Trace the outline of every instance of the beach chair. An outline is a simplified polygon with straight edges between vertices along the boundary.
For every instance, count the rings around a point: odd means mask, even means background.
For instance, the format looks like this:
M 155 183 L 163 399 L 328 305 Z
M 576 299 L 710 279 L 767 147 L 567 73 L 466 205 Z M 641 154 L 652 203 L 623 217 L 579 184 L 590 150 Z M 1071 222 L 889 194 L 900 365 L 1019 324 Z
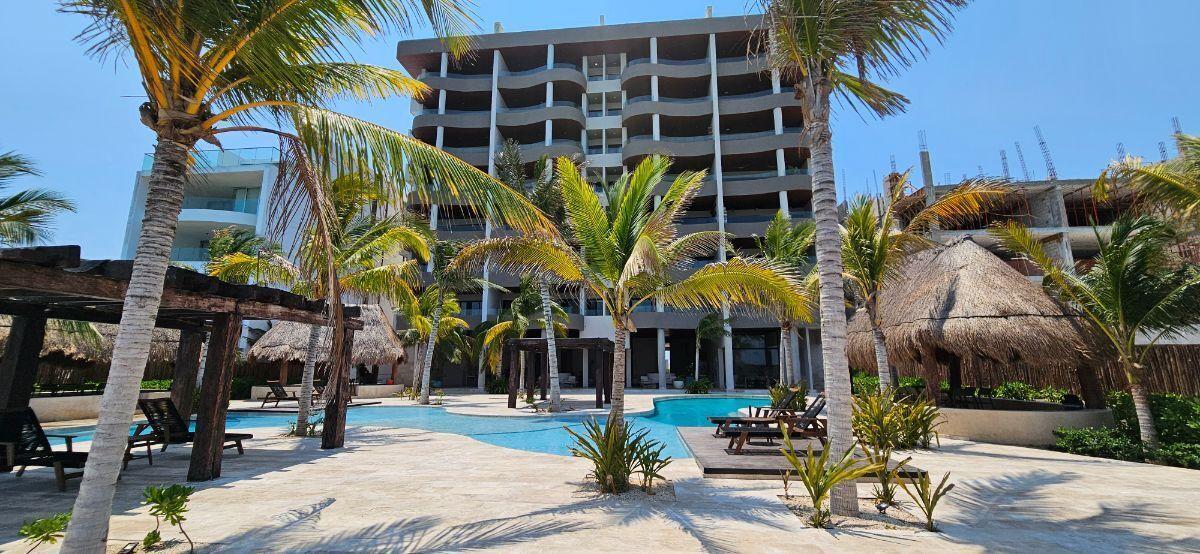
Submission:
M 180 414 L 170 398 L 143 398 L 138 401 L 139 407 L 147 419 L 147 423 L 139 423 L 130 439 L 126 454 L 126 459 L 136 459 L 131 450 L 143 446 L 147 448 L 147 460 L 152 464 L 151 446 L 161 444 L 164 452 L 170 444 L 184 444 L 194 441 L 194 433 L 190 429 L 189 424 Z M 243 441 L 251 439 L 253 435 L 245 433 L 225 433 L 223 440 L 223 449 L 236 448 L 239 454 L 244 454 Z
M 709 416 L 707 420 L 717 426 L 714 432 L 714 437 L 720 437 L 724 436 L 727 428 L 731 426 L 766 426 L 775 422 L 780 415 L 794 415 L 795 410 L 788 408 L 793 402 L 799 391 L 793 390 L 770 406 L 750 406 L 748 410 L 749 416 Z M 824 408 L 824 397 L 822 392 L 813 403 L 818 404 Z
M 274 407 L 278 407 L 280 401 L 293 401 L 300 402 L 297 396 L 289 394 L 284 387 L 279 381 L 267 381 L 266 384 L 270 390 L 264 396 L 260 407 L 265 407 L 266 403 L 274 400 Z
M 18 467 L 16 476 L 21 477 L 27 466 L 53 467 L 59 491 L 66 491 L 66 480 L 83 476 L 83 471 L 71 472 L 66 471 L 71 469 L 82 470 L 87 460 L 87 452 L 73 452 L 73 440 L 78 435 L 52 434 L 45 433 L 32 408 L 27 407 L 0 411 L 0 451 L 4 455 L 0 460 L 0 471 L 6 472 Z M 66 440 L 67 451 L 53 451 L 47 437 L 62 438 Z
M 797 416 L 789 417 L 779 417 L 776 426 L 741 426 L 728 428 L 726 433 L 730 440 L 727 448 L 727 452 L 734 455 L 742 455 L 745 444 L 751 439 L 758 438 L 766 438 L 771 445 L 775 439 L 783 439 L 785 428 L 791 440 L 802 439 L 817 439 L 823 447 L 827 444 L 827 426 L 825 420 L 814 417 Z

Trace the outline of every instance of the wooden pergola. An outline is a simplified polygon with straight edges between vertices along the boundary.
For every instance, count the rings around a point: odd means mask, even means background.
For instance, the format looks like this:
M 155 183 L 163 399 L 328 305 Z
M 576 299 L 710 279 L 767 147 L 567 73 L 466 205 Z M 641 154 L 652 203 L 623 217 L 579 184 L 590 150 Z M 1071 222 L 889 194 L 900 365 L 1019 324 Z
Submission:
M 538 361 L 533 372 L 525 379 L 526 391 L 526 398 L 533 398 L 535 380 L 539 383 L 541 399 L 546 399 L 549 378 L 547 348 L 546 338 L 519 338 L 508 339 L 502 352 L 501 366 L 506 374 L 508 389 L 508 408 L 515 408 L 518 390 L 519 368 L 519 352 L 529 352 L 537 354 Z M 611 401 L 612 371 L 614 344 L 612 340 L 605 338 L 556 338 L 556 350 L 583 350 L 590 368 L 594 368 L 595 394 L 596 408 L 603 408 L 604 404 Z
M 210 480 L 220 476 L 226 415 L 238 341 L 244 320 L 279 320 L 329 326 L 326 303 L 277 289 L 252 285 L 238 285 L 182 268 L 169 267 L 155 326 L 181 331 L 170 396 L 182 414 L 191 414 L 203 342 L 208 334 L 208 346 L 197 414 L 197 425 L 188 474 L 188 481 Z M 33 390 L 47 319 L 63 319 L 90 322 L 119 323 L 132 268 L 130 260 L 81 260 L 79 246 L 64 246 L 0 249 L 0 314 L 12 315 L 12 326 L 0 364 L 0 409 L 28 407 Z M 325 425 L 333 427 L 322 448 L 336 448 L 343 445 L 346 403 L 334 400 L 327 411 Z M 346 307 L 347 348 L 341 355 L 349 357 L 354 330 L 363 328 L 357 308 Z M 337 380 L 332 379 L 335 399 L 342 399 L 349 391 L 348 370 Z

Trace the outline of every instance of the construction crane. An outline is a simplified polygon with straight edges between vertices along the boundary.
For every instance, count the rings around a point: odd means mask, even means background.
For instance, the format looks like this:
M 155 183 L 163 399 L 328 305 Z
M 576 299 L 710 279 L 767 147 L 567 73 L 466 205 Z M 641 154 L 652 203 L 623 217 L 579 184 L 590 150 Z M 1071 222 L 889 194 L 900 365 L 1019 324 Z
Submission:
M 1038 140 L 1039 146 L 1045 162 L 1047 170 L 1047 180 L 1053 181 L 1057 179 L 1057 173 L 1047 144 L 1041 131 L 1040 126 L 1035 125 L 1034 128 L 1035 134 Z
M 1158 141 L 1158 147 L 1161 161 L 1165 163 L 1168 159 L 1168 155 L 1166 145 L 1164 141 Z
M 1015 149 L 1017 156 L 1023 175 L 1025 182 L 1031 181 L 1031 175 L 1029 171 L 1019 142 L 1014 142 Z
M 1126 156 L 1126 152 L 1124 144 L 1121 142 L 1116 143 L 1116 149 L 1119 160 L 1123 160 Z
M 1000 149 L 1000 158 L 1002 169 L 1003 177 L 1007 180 L 1011 178 L 1010 173 L 1009 165 L 1006 152 L 1004 149 Z
M 897 167 L 896 158 L 894 154 L 890 156 L 890 167 L 891 173 L 897 173 Z
M 1178 116 L 1172 116 L 1172 124 L 1174 133 L 1177 137 L 1182 134 L 1182 130 L 1180 122 Z M 1179 143 L 1178 138 L 1176 138 L 1176 146 L 1177 154 L 1182 154 Z

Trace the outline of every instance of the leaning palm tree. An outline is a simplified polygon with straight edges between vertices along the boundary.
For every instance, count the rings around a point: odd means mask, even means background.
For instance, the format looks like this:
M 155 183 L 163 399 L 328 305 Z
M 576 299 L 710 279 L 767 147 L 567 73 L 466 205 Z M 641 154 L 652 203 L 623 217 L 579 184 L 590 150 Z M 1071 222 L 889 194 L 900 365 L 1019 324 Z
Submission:
M 612 405 L 607 425 L 622 425 L 624 421 L 625 354 L 629 333 L 635 331 L 632 312 L 642 303 L 659 301 L 667 305 L 684 309 L 719 308 L 727 302 L 757 309 L 775 303 L 798 305 L 799 278 L 790 270 L 763 259 L 734 258 L 724 262 L 707 264 L 681 280 L 671 273 L 711 254 L 728 241 L 720 232 L 710 231 L 678 236 L 676 223 L 700 188 L 705 172 L 683 172 L 671 185 L 656 208 L 653 204 L 653 190 L 672 164 L 666 156 L 648 156 L 606 190 L 607 207 L 569 158 L 556 159 L 556 177 L 560 184 L 571 234 L 578 247 L 547 235 L 490 239 L 467 245 L 455 263 L 462 266 L 481 266 L 487 259 L 503 270 L 548 279 L 571 286 L 583 286 L 602 301 L 612 318 L 615 338 Z
M 320 241 L 329 245 L 332 222 L 323 177 L 344 173 L 369 175 L 382 187 L 399 187 L 410 168 L 429 177 L 417 194 L 443 202 L 469 203 L 481 207 L 486 215 L 520 229 L 542 228 L 554 234 L 522 197 L 470 165 L 412 137 L 332 110 L 337 101 L 423 95 L 428 87 L 396 70 L 353 62 L 349 55 L 366 36 L 382 36 L 395 29 L 405 34 L 427 22 L 457 56 L 470 50 L 466 34 L 475 24 L 462 0 L 317 0 L 295 1 L 265 0 L 59 0 L 63 11 L 85 15 L 89 23 L 78 37 L 99 58 L 122 59 L 136 69 L 147 99 L 139 108 L 139 119 L 157 136 L 144 215 L 97 428 L 63 548 L 73 551 L 103 550 L 114 491 L 162 292 L 192 153 L 200 141 L 220 146 L 220 135 L 232 132 L 257 132 L 279 136 L 284 157 L 273 194 L 283 221 L 291 216 L 314 219 Z M 333 350 L 342 349 L 345 335 L 338 283 L 328 282 Z M 349 369 L 340 361 L 333 372 L 341 376 Z M 288 125 L 295 133 L 277 129 L 276 124 Z
M 816 249 L 820 291 L 821 331 L 828 410 L 830 448 L 839 453 L 853 447 L 850 413 L 851 387 L 846 351 L 846 317 L 830 123 L 833 97 L 880 117 L 902 112 L 908 100 L 868 80 L 872 77 L 894 75 L 927 52 L 927 39 L 941 40 L 950 30 L 953 12 L 966 4 L 968 0 L 754 0 L 763 13 L 762 40 L 750 49 L 764 51 L 768 65 L 785 79 L 794 82 L 795 95 L 801 104 L 805 128 L 802 147 L 811 152 L 813 210 L 816 227 Z M 831 510 L 838 515 L 854 515 L 859 511 L 853 482 L 837 486 L 831 496 Z
M 53 191 L 42 189 L 29 189 L 10 195 L 2 194 L 9 185 L 9 181 L 20 176 L 35 176 L 39 174 L 32 162 L 27 158 L 11 151 L 0 153 L 0 244 L 9 246 L 34 244 L 44 242 L 50 238 L 51 232 L 49 225 L 54 216 L 62 213 L 75 211 L 74 203 Z
M 408 302 L 396 304 L 395 308 L 407 322 L 409 328 L 401 333 L 401 341 L 407 346 L 412 346 L 416 353 L 413 367 L 412 388 L 418 391 L 421 387 L 421 372 L 424 367 L 424 357 L 423 346 L 427 345 L 433 329 L 433 313 L 439 312 L 438 337 L 432 342 L 435 346 L 452 339 L 451 335 L 457 330 L 469 328 L 469 324 L 457 316 L 461 310 L 456 296 L 453 292 L 442 294 L 439 301 L 438 291 L 432 288 L 426 288 L 422 293 Z
M 565 335 L 567 329 L 564 322 L 567 318 L 567 312 L 551 299 L 547 307 L 548 295 L 543 296 L 541 284 L 545 279 L 534 281 L 530 279 L 522 279 L 518 294 L 512 301 L 509 308 L 501 315 L 498 321 L 484 332 L 481 347 L 484 361 L 492 372 L 499 372 L 504 345 L 509 339 L 523 338 L 532 326 L 537 324 L 542 330 L 553 329 L 554 333 L 545 333 L 549 335 Z M 548 376 L 552 379 L 557 375 L 551 371 Z M 550 363 L 555 358 L 548 358 L 548 368 Z M 548 311 L 551 319 L 545 318 Z
M 1178 238 L 1177 231 L 1165 221 L 1148 216 L 1124 215 L 1114 221 L 1108 238 L 1103 237 L 1100 229 L 1094 228 L 1099 247 L 1094 263 L 1085 273 L 1078 275 L 1070 268 L 1062 266 L 1047 253 L 1038 238 L 1020 223 L 1011 221 L 991 229 L 1006 248 L 1031 260 L 1044 271 L 1044 286 L 1082 314 L 1095 330 L 1108 341 L 1128 381 L 1142 441 L 1149 451 L 1155 450 L 1158 444 L 1156 431 L 1145 389 L 1142 383 L 1146 369 L 1145 360 L 1152 347 L 1162 338 L 1176 336 L 1200 322 L 1200 268 L 1173 258 L 1170 248 Z M 1137 344 L 1142 336 L 1150 338 L 1146 345 Z
M 733 318 L 726 318 L 717 312 L 712 312 L 699 319 L 695 331 L 694 366 L 694 374 L 693 379 L 697 382 L 700 378 L 700 351 L 702 342 L 707 341 L 720 343 L 729 333 L 729 327 Z M 723 357 L 721 353 L 722 347 L 718 347 L 718 372 L 723 362 Z
M 427 338 L 427 345 L 422 362 L 420 391 L 418 404 L 429 404 L 431 371 L 437 343 L 440 337 L 439 329 L 443 322 L 445 299 L 457 292 L 476 290 L 492 285 L 451 263 L 461 248 L 457 243 L 439 240 L 432 245 L 430 256 L 431 262 L 431 282 L 427 288 L 433 291 L 433 310 L 430 316 L 430 331 Z
M 254 281 L 287 287 L 299 294 L 314 297 L 327 296 L 325 269 L 332 266 L 340 290 L 362 296 L 380 295 L 399 305 L 409 303 L 414 299 L 413 289 L 419 282 L 418 260 L 428 259 L 430 231 L 414 214 L 402 213 L 379 219 L 368 214 L 367 207 L 379 200 L 371 186 L 357 176 L 347 175 L 334 180 L 330 187 L 335 221 L 331 234 L 332 264 L 318 263 L 305 266 L 294 263 L 278 251 L 242 235 L 225 236 L 221 241 L 230 252 L 208 263 L 207 269 L 210 274 L 228 281 L 243 283 Z M 314 324 L 310 328 L 302 378 L 296 429 L 307 429 L 321 326 Z M 300 259 L 319 260 L 326 254 L 311 228 L 301 246 Z M 417 258 L 390 262 L 379 262 L 407 253 Z
M 755 239 L 760 256 L 791 268 L 799 274 L 811 274 L 812 267 L 808 252 L 813 246 L 815 227 L 811 221 L 804 221 L 795 224 L 780 210 L 768 225 L 763 236 Z M 780 327 L 780 366 L 779 383 L 790 385 L 796 381 L 794 368 L 792 367 L 791 332 L 793 322 L 800 320 L 806 323 L 812 322 L 813 306 L 804 306 L 802 313 L 791 313 L 783 306 L 773 307 L 767 309 L 778 320 Z
M 1136 193 L 1142 205 L 1152 208 L 1178 220 L 1190 229 L 1200 228 L 1200 137 L 1182 134 L 1178 134 L 1176 140 L 1179 156 L 1163 162 L 1146 164 L 1141 158 L 1131 156 L 1111 163 L 1098 180 L 1095 188 L 1098 197 L 1102 199 L 1126 187 Z
M 909 170 L 901 174 L 891 174 L 886 178 L 889 185 L 887 201 L 881 207 L 878 199 L 859 195 L 851 201 L 842 228 L 842 256 L 845 280 L 857 306 L 865 311 L 871 325 L 880 390 L 898 387 L 898 375 L 890 368 L 878 302 L 879 294 L 896 275 L 905 255 L 937 245 L 929 234 L 932 228 L 944 228 L 979 216 L 1008 192 L 999 182 L 984 178 L 968 180 L 914 213 L 897 213 L 915 204 L 904 200 L 910 191 Z

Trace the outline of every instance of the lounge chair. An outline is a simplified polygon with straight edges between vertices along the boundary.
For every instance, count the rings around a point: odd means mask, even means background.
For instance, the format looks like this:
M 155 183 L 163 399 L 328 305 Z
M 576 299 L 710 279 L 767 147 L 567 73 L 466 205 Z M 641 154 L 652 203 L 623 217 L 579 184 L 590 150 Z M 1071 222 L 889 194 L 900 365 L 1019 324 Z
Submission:
M 779 417 L 777 426 L 741 426 L 728 428 L 726 433 L 730 440 L 726 451 L 735 455 L 742 455 L 745 444 L 752 438 L 766 438 L 770 444 L 776 439 L 783 439 L 785 426 L 790 439 L 816 439 L 824 446 L 827 442 L 827 428 L 825 420 L 812 417 L 796 416 L 792 417 Z
M 0 411 L 0 447 L 3 457 L 0 461 L 0 471 L 6 472 L 19 467 L 16 476 L 21 477 L 27 466 L 53 467 L 59 491 L 66 491 L 66 480 L 83 476 L 82 471 L 68 473 L 68 469 L 81 470 L 87 461 L 87 452 L 73 452 L 73 440 L 78 435 L 48 434 L 44 432 L 32 408 L 27 407 Z M 62 438 L 66 440 L 67 451 L 53 451 L 47 437 Z
M 132 459 L 132 449 L 143 446 L 147 447 L 147 459 L 152 465 L 151 446 L 161 444 L 164 452 L 170 444 L 184 444 L 194 441 L 195 434 L 190 429 L 188 423 L 180 414 L 170 398 L 158 398 L 148 399 L 144 398 L 138 400 L 139 407 L 147 419 L 146 423 L 139 424 L 130 438 L 126 453 L 127 459 Z M 236 448 L 239 454 L 244 454 L 243 441 L 253 438 L 253 435 L 245 433 L 225 433 L 223 439 L 224 449 Z
M 298 397 L 287 392 L 283 385 L 278 381 L 267 381 L 266 384 L 270 389 L 264 396 L 260 407 L 264 407 L 269 402 L 274 400 L 274 407 L 278 407 L 280 401 L 294 401 L 299 402 Z
M 755 425 L 760 426 L 765 426 L 775 422 L 779 416 L 795 415 L 795 410 L 789 407 L 794 401 L 799 391 L 793 390 L 770 406 L 751 406 L 747 409 L 751 416 L 709 416 L 708 420 L 717 426 L 714 432 L 715 438 L 724 436 L 727 428 L 734 425 L 743 426 Z M 822 392 L 813 403 L 818 404 L 824 408 L 824 397 Z

